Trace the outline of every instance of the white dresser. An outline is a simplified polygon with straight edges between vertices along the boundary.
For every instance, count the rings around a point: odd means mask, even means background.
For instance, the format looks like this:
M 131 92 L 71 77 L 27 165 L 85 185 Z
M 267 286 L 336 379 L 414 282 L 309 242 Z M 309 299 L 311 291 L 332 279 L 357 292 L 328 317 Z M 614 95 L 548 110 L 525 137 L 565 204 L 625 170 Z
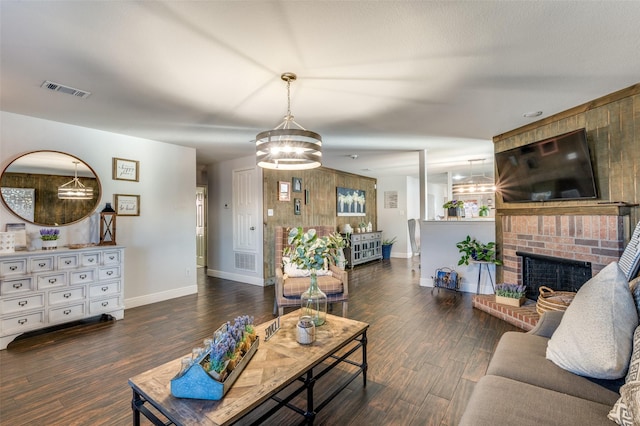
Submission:
M 80 249 L 68 249 L 64 248 L 48 251 L 17 252 L 9 254 L 0 254 L 0 349 L 6 349 L 7 345 L 22 333 L 73 321 L 105 314 L 121 320 L 124 316 L 124 248 L 120 246 L 94 246 Z

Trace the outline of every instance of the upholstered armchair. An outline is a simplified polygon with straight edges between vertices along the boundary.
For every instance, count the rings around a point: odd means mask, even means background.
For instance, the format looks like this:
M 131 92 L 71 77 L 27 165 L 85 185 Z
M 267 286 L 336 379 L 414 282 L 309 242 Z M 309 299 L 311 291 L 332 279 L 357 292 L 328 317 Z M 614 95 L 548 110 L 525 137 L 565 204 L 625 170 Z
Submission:
M 275 227 L 275 272 L 276 276 L 275 285 L 275 299 L 274 314 L 277 307 L 278 315 L 284 315 L 284 307 L 300 307 L 300 295 L 310 287 L 310 277 L 291 277 L 284 273 L 283 266 L 283 250 L 288 244 L 288 235 L 290 228 L 286 227 Z M 327 295 L 328 304 L 332 304 L 338 302 L 342 302 L 342 316 L 347 317 L 348 299 L 348 273 L 334 265 L 329 264 L 330 275 L 321 275 L 317 276 L 319 288 Z M 335 231 L 332 226 L 311 226 L 307 227 L 302 227 L 305 231 L 312 228 L 316 230 L 318 236 L 323 236 L 328 235 Z

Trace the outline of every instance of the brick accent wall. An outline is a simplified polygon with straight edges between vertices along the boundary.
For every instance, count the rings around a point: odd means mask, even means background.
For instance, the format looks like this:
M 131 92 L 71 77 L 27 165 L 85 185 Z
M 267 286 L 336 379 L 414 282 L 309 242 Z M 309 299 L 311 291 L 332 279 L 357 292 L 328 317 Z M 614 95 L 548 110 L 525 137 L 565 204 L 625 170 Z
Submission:
M 503 265 L 503 281 L 510 283 L 522 283 L 522 259 L 515 255 L 517 251 L 569 259 L 592 262 L 592 275 L 594 275 L 612 261 L 617 261 L 621 255 L 624 247 L 624 224 L 622 216 L 582 215 L 557 215 L 555 216 L 505 216 L 501 218 L 503 231 L 502 247 Z

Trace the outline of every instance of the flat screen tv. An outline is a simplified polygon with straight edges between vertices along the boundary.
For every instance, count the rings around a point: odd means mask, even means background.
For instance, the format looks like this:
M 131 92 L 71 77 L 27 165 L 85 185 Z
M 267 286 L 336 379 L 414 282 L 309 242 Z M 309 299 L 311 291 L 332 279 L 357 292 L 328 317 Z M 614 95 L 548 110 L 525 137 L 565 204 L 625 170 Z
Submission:
M 597 189 L 587 142 L 585 128 L 495 154 L 495 158 L 498 175 L 498 190 L 501 194 L 505 202 L 536 202 L 585 199 L 592 199 L 597 197 Z

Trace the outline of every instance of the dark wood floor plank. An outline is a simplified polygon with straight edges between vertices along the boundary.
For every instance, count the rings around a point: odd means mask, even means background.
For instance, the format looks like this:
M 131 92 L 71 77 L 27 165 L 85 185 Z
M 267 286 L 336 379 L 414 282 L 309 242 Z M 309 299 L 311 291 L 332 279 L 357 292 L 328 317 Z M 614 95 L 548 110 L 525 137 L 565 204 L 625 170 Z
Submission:
M 264 288 L 206 276 L 199 270 L 198 294 L 125 310 L 125 320 L 81 324 L 47 333 L 40 333 L 11 343 L 8 349 L 0 352 L 0 425 L 130 425 L 132 421 L 130 405 L 131 393 L 127 380 L 134 375 L 187 354 L 222 323 L 242 314 L 254 315 L 258 324 L 272 319 L 273 287 Z M 362 388 L 362 380 L 357 379 L 317 416 L 317 425 L 413 424 L 420 425 L 455 424 L 465 407 L 474 383 L 482 374 L 500 335 L 516 328 L 471 307 L 471 295 L 435 290 L 419 286 L 419 274 L 412 272 L 410 260 L 392 259 L 360 266 L 349 272 L 350 292 L 349 317 L 369 323 L 369 371 L 367 388 Z M 285 425 L 298 423 L 299 417 L 288 410 L 282 410 L 265 424 Z M 331 383 L 320 380 L 316 386 L 318 394 L 326 394 Z M 341 307 L 337 303 L 333 313 L 341 313 Z

